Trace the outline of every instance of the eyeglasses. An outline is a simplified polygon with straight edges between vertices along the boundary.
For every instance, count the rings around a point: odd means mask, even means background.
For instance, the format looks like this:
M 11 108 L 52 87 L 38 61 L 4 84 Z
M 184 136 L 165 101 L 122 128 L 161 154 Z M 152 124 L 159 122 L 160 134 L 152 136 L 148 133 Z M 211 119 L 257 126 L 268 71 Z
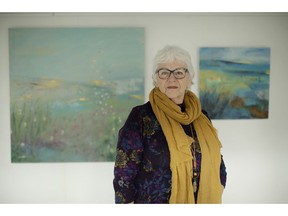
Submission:
M 188 71 L 188 69 L 184 68 L 177 68 L 173 70 L 170 70 L 166 68 L 161 68 L 156 71 L 156 74 L 157 72 L 159 78 L 162 79 L 167 79 L 171 76 L 172 72 L 174 76 L 176 79 L 183 79 L 186 75 L 186 74 Z

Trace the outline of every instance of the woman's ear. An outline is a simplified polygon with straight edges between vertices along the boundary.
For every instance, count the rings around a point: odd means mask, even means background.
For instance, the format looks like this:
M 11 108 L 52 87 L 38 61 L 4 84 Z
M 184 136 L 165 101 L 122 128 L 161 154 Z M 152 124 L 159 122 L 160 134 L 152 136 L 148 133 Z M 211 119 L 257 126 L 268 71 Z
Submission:
M 153 85 L 156 87 L 158 87 L 157 76 L 156 78 L 155 74 L 152 75 Z

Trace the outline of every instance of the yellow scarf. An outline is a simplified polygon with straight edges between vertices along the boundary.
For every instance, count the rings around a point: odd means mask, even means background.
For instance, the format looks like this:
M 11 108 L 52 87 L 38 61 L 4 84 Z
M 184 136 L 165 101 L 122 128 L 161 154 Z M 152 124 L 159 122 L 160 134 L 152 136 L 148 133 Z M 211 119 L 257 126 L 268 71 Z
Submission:
M 216 133 L 216 130 L 208 119 L 201 111 L 201 107 L 200 102 L 196 95 L 190 91 L 187 91 L 184 98 L 185 112 L 181 112 L 181 108 L 171 100 L 157 88 L 155 88 L 150 92 L 149 99 L 154 113 L 161 126 L 169 146 L 170 156 L 170 167 L 172 174 L 172 188 L 169 203 L 195 203 L 192 182 L 192 155 L 190 146 L 194 140 L 189 136 L 187 136 L 182 127 L 181 124 L 188 125 L 193 122 L 201 150 L 202 157 L 200 179 L 198 194 L 197 203 L 222 203 L 222 193 L 223 189 L 220 182 L 220 172 L 221 154 L 220 152 L 221 144 Z

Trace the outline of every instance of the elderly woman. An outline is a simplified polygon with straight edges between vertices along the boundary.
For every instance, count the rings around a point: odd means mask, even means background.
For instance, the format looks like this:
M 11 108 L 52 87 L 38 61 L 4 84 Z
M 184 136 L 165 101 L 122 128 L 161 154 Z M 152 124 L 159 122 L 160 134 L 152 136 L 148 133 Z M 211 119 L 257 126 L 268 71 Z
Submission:
M 222 193 L 226 183 L 226 168 L 220 151 L 221 145 L 215 129 L 205 111 L 201 109 L 200 101 L 195 94 L 188 90 L 192 84 L 194 73 L 189 53 L 181 48 L 173 46 L 166 46 L 156 54 L 154 61 L 154 68 L 153 79 L 155 87 L 150 93 L 148 103 L 133 108 L 119 134 L 117 146 L 113 185 L 114 185 L 116 203 L 222 203 Z

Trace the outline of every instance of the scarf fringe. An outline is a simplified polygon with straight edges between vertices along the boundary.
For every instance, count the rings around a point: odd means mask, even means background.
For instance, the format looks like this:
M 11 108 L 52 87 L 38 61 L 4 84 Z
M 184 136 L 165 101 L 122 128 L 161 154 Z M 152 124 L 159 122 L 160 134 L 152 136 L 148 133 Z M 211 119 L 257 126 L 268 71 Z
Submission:
M 192 165 L 192 161 L 188 161 L 177 165 L 173 167 L 171 167 L 172 175 L 172 179 L 173 185 L 170 198 L 169 201 L 170 204 L 195 204 L 194 194 L 193 191 L 193 187 L 191 183 L 192 179 L 192 174 L 191 170 L 193 169 Z M 182 181 L 183 178 L 182 173 L 186 173 L 185 181 Z M 191 191 L 188 194 L 187 191 Z

